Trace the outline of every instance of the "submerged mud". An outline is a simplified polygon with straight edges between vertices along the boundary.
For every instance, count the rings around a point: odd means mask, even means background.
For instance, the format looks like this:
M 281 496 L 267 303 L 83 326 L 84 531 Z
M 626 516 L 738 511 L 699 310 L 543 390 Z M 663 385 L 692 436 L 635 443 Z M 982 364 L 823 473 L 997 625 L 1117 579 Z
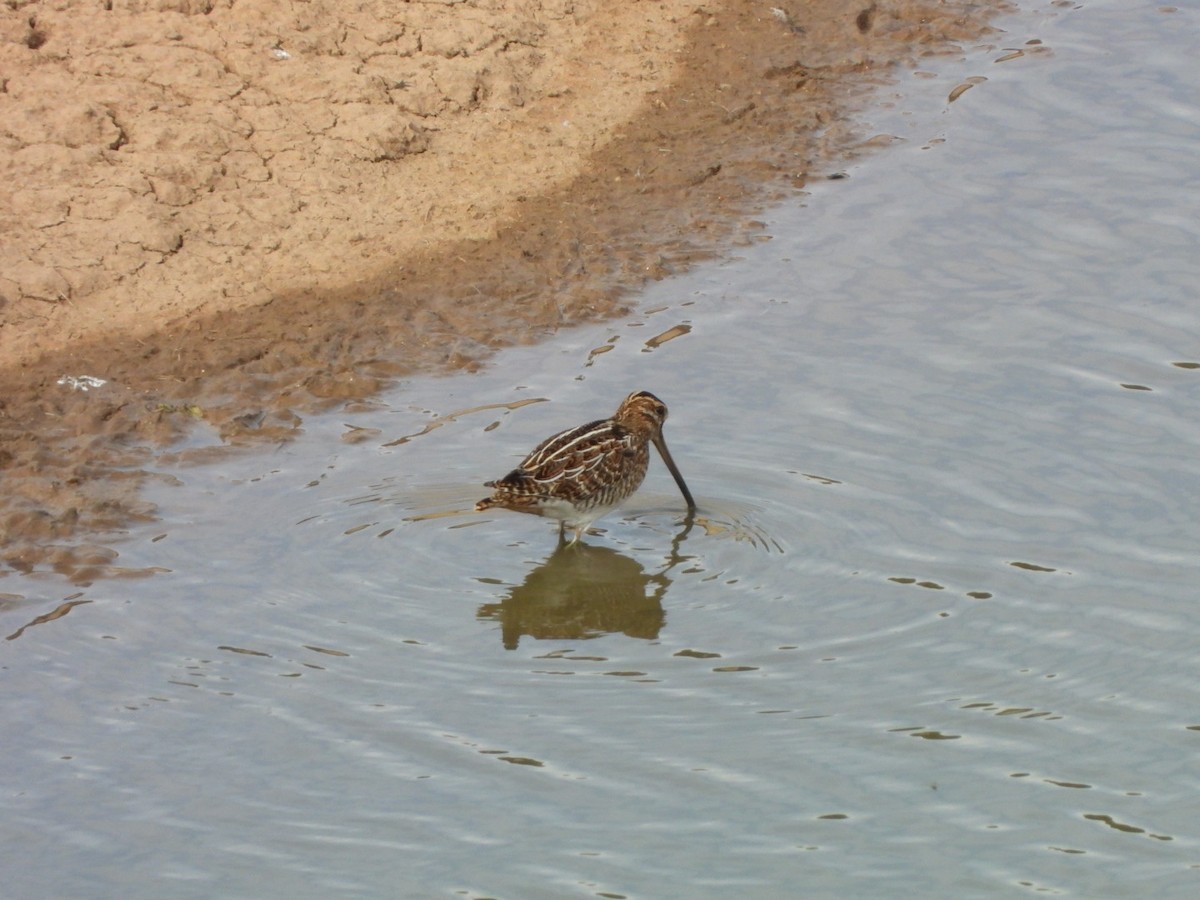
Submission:
M 924 55 L 950 53 L 984 37 L 1000 2 L 800 2 L 634 3 L 415 4 L 393 9 L 325 0 L 323 21 L 268 23 L 267 5 L 161 2 L 154 14 L 135 8 L 84 31 L 67 4 L 30 3 L 6 12 L 4 60 L 28 55 L 2 95 L 14 191 L 0 210 L 7 232 L 0 283 L 0 467 L 0 575 L 51 569 L 79 582 L 126 573 L 111 545 L 131 522 L 155 517 L 138 492 L 155 460 L 204 458 L 174 445 L 203 422 L 228 446 L 288 440 L 311 412 L 361 401 L 404 373 L 475 366 L 498 347 L 535 340 L 564 326 L 618 314 L 633 290 L 756 235 L 755 211 L 879 143 L 855 132 L 852 114 L 897 64 L 916 68 Z M 112 92 L 116 72 L 144 83 L 127 110 Z M 227 124 L 219 141 L 188 129 L 213 114 Z M 103 24 L 103 52 L 67 53 L 87 42 Z M 291 83 L 274 67 L 309 60 Z M 69 380 L 83 374 L 105 380 L 99 387 Z

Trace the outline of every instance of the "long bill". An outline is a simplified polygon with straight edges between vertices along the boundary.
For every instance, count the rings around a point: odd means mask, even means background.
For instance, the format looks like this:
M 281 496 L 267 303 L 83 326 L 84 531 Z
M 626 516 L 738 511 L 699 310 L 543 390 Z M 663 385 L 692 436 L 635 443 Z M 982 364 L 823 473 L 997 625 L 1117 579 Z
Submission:
M 665 441 L 660 432 L 652 437 L 652 441 L 677 484 L 686 502 L 689 513 L 694 513 L 696 509 L 696 504 L 673 459 L 666 445 Z

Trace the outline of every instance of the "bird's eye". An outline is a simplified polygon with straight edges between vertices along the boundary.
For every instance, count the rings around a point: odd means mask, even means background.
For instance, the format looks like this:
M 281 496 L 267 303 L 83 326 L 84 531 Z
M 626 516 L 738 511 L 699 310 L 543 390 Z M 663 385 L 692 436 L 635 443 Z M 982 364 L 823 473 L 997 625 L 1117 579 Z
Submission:
M 667 410 L 665 406 L 660 404 L 656 407 L 656 411 L 657 415 L 661 417 L 665 417 Z

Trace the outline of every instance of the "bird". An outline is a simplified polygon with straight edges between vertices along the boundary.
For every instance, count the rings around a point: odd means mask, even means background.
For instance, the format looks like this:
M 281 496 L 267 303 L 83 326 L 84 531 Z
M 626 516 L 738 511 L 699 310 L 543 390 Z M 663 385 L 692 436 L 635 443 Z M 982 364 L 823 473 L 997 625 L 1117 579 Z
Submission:
M 611 418 L 598 420 L 554 434 L 537 445 L 516 468 L 500 479 L 484 483 L 494 491 L 475 505 L 476 512 L 500 508 L 558 519 L 560 545 L 565 539 L 565 528 L 573 529 L 572 545 L 577 544 L 588 527 L 599 518 L 614 509 L 635 492 L 644 480 L 649 464 L 649 445 L 653 443 L 682 493 L 690 517 L 695 513 L 696 504 L 668 449 L 662 431 L 668 413 L 665 403 L 648 391 L 634 391 L 623 400 Z

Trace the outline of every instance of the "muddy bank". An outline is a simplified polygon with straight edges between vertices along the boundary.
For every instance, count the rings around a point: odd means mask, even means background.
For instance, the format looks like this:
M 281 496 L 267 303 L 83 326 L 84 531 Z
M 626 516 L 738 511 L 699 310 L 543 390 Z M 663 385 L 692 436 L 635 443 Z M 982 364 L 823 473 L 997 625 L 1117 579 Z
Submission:
M 0 463 L 3 467 L 1 574 L 51 568 L 79 582 L 122 572 L 112 542 L 129 523 L 155 514 L 137 495 L 148 465 L 200 419 L 215 427 L 228 444 L 288 439 L 311 411 L 363 399 L 403 372 L 478 364 L 492 349 L 617 312 L 630 289 L 715 254 L 755 228 L 753 211 L 874 143 L 853 130 L 852 110 L 892 69 L 981 39 L 999 3 L 717 2 L 700 6 L 676 2 L 370 3 L 324 0 L 282 12 L 264 1 L 263 2 L 13 3 L 3 11 L 1 119 L 4 244 L 0 252 Z M 106 383 L 85 391 L 60 382 L 63 376 L 95 375 Z

